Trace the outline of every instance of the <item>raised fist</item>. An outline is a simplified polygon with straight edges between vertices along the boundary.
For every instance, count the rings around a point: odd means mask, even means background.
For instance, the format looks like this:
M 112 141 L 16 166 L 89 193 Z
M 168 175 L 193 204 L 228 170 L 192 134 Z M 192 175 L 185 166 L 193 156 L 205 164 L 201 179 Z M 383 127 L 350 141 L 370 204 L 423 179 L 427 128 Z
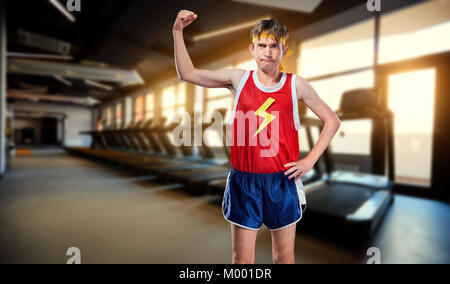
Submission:
M 173 26 L 173 30 L 176 30 L 181 31 L 187 26 L 197 19 L 197 15 L 193 12 L 188 10 L 181 10 L 178 14 L 174 24 Z

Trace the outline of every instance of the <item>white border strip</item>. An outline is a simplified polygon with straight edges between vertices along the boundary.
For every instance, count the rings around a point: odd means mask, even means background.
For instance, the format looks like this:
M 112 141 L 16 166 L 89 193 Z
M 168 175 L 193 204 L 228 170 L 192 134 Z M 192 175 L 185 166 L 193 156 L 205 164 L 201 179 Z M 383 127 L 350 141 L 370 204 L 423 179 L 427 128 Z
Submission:
M 224 193 L 223 196 L 222 205 L 222 209 L 221 209 L 223 217 L 224 217 L 226 221 L 237 226 L 247 229 L 257 231 L 262 227 L 256 229 L 254 228 L 247 227 L 236 223 L 231 221 L 226 218 L 223 211 L 224 205 L 224 199 L 227 192 L 228 187 L 229 179 L 231 172 L 230 172 L 227 177 L 227 180 Z
M 301 128 L 299 117 L 298 108 L 298 103 L 296 87 L 296 75 L 294 74 L 292 75 L 291 84 L 291 89 L 293 105 L 293 116 L 295 128 L 296 130 L 300 130 Z
M 249 77 L 250 73 L 250 71 L 246 71 L 241 80 L 236 91 L 234 106 L 232 114 L 228 122 L 229 125 L 232 125 L 235 116 L 236 110 L 241 92 L 245 85 Z
M 275 92 L 281 89 L 284 85 L 287 78 L 287 74 L 283 72 L 282 78 L 281 79 L 279 83 L 273 86 L 268 87 L 263 85 L 258 79 L 256 71 L 253 71 L 253 80 L 255 84 L 261 91 L 271 93 Z

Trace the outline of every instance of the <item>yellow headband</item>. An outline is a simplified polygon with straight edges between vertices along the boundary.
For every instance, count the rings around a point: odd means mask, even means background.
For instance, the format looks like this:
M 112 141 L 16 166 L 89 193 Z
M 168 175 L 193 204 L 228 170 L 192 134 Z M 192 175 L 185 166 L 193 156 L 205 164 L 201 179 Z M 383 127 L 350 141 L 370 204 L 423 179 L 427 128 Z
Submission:
M 252 41 L 253 45 L 258 39 L 267 38 L 275 39 L 275 35 L 267 33 L 268 32 L 262 32 L 259 37 L 259 38 L 255 35 L 253 35 Z M 279 40 L 284 46 L 286 45 L 285 42 L 285 38 L 280 38 Z

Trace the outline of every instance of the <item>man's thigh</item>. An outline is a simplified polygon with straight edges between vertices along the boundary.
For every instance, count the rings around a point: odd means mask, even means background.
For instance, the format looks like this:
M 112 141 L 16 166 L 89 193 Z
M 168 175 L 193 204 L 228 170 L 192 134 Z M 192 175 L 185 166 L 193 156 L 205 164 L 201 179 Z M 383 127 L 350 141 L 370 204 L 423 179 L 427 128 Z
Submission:
M 279 230 L 275 230 L 271 231 L 272 243 L 272 250 L 274 255 L 293 253 L 294 252 L 296 232 L 296 222 L 295 224 Z
M 232 246 L 233 253 L 241 254 L 246 255 L 253 255 L 254 253 L 257 234 L 257 230 L 246 229 L 233 224 L 231 224 Z

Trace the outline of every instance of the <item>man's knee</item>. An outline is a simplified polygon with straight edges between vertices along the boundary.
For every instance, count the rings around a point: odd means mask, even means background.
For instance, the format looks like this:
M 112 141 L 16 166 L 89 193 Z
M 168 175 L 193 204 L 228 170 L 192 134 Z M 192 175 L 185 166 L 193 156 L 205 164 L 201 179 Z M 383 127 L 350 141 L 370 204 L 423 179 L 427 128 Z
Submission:
M 232 255 L 232 264 L 253 264 L 254 262 L 254 256 L 248 255 L 244 255 L 235 253 L 235 254 Z
M 287 251 L 289 252 L 275 253 L 273 256 L 273 263 L 276 264 L 292 264 L 296 261 L 295 260 L 294 252 L 293 252 Z

